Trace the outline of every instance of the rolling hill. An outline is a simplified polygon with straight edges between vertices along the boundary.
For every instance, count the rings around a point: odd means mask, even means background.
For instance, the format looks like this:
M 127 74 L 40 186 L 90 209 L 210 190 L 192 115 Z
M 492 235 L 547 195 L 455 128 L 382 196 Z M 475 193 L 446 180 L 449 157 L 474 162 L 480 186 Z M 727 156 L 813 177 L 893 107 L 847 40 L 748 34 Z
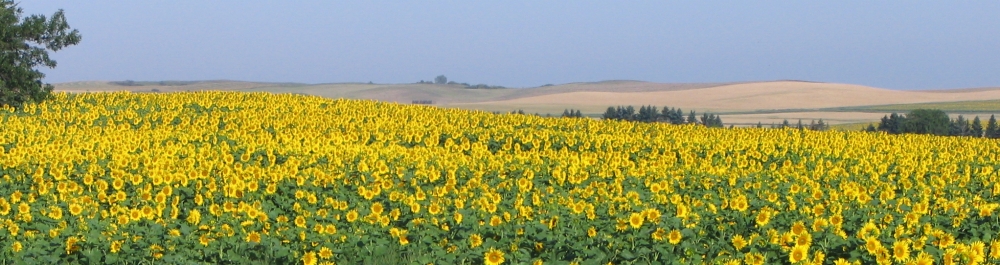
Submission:
M 965 111 L 966 115 L 988 115 L 994 112 L 1000 113 L 1000 105 L 969 102 L 1000 100 L 1000 88 L 986 88 L 914 91 L 894 90 L 848 84 L 796 81 L 736 82 L 730 83 L 658 83 L 623 80 L 564 84 L 531 88 L 485 89 L 467 89 L 460 85 L 336 83 L 325 84 L 269 83 L 220 80 L 188 82 L 139 82 L 140 86 L 123 86 L 111 82 L 93 81 L 54 84 L 57 91 L 78 92 L 121 91 L 148 92 L 166 92 L 212 90 L 239 91 L 264 91 L 278 93 L 299 93 L 334 98 L 368 99 L 409 104 L 415 100 L 429 101 L 438 106 L 501 112 L 507 112 L 520 109 L 530 113 L 558 115 L 565 109 L 578 109 L 588 116 L 599 116 L 608 106 L 625 105 L 647 105 L 677 107 L 685 110 L 706 111 L 721 114 L 725 123 L 741 125 L 764 123 L 779 123 L 783 120 L 795 121 L 802 119 L 807 121 L 822 119 L 833 124 L 855 123 L 874 121 L 890 111 L 903 112 L 917 107 L 938 105 L 959 110 L 968 110 L 968 104 L 976 104 L 976 111 Z

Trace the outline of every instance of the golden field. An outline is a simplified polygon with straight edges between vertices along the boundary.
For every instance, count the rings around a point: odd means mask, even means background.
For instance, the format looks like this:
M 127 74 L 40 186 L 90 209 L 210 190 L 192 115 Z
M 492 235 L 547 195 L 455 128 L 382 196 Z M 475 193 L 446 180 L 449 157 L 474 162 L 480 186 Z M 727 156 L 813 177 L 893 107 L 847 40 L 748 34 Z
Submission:
M 20 110 L 3 109 L 0 163 L 0 260 L 30 263 L 92 263 L 369 264 L 417 263 L 468 264 L 984 264 L 1000 262 L 1000 186 L 997 171 L 1000 142 L 987 139 L 784 129 L 711 129 L 695 125 L 679 126 L 522 115 L 498 115 L 476 111 L 283 94 L 227 92 L 118 93 L 55 93 L 55 99 Z

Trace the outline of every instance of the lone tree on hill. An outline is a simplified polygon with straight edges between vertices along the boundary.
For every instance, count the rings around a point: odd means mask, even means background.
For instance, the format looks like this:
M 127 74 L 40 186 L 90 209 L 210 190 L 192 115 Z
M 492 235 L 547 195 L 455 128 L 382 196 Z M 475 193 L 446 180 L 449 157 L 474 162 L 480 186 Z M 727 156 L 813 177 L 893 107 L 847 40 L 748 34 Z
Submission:
M 444 75 L 440 75 L 436 77 L 434 81 L 437 84 L 445 84 L 448 82 L 446 77 Z
M 54 87 L 50 84 L 44 84 L 40 81 L 45 75 L 35 68 L 40 65 L 52 68 L 56 67 L 56 61 L 49 58 L 48 51 L 57 51 L 65 47 L 78 44 L 81 39 L 79 32 L 70 28 L 65 18 L 63 10 L 59 10 L 48 18 L 42 15 L 33 15 L 22 18 L 23 11 L 13 0 L 0 0 L 0 104 L 18 108 L 27 103 L 39 102 L 49 97 Z

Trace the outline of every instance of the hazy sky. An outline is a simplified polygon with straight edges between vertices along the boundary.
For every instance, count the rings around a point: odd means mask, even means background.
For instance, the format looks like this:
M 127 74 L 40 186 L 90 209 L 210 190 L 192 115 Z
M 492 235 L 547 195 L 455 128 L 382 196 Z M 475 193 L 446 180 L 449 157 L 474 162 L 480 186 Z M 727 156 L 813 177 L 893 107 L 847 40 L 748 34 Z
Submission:
M 355 1 L 135 1 L 21 0 L 26 14 L 49 14 L 64 8 L 70 25 L 82 33 L 81 43 L 53 54 L 60 66 L 46 71 L 46 83 L 93 80 L 237 80 L 318 83 L 347 82 L 410 83 L 444 74 L 454 81 L 527 88 L 545 84 L 622 79 L 662 82 L 716 82 L 790 79 L 860 84 L 895 89 L 915 89 L 1000 86 L 1000 1 L 756 1 Z

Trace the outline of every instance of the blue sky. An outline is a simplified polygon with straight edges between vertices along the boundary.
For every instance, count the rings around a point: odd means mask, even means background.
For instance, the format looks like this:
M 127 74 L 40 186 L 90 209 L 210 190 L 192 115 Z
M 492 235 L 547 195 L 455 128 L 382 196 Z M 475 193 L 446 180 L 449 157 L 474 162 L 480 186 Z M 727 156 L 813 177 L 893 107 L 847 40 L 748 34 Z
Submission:
M 53 54 L 60 66 L 46 71 L 50 83 L 90 80 L 236 80 L 313 83 L 353 82 L 406 83 L 432 79 L 442 73 L 454 81 L 515 87 L 619 79 L 661 82 L 716 82 L 790 79 L 858 84 L 895 89 L 921 89 L 1000 86 L 1000 12 L 999 1 L 671 1 L 241 1 L 229 0 L 207 1 L 103 1 L 35 0 L 19 2 L 26 14 L 50 14 L 64 8 L 70 25 L 81 31 L 83 42 Z

